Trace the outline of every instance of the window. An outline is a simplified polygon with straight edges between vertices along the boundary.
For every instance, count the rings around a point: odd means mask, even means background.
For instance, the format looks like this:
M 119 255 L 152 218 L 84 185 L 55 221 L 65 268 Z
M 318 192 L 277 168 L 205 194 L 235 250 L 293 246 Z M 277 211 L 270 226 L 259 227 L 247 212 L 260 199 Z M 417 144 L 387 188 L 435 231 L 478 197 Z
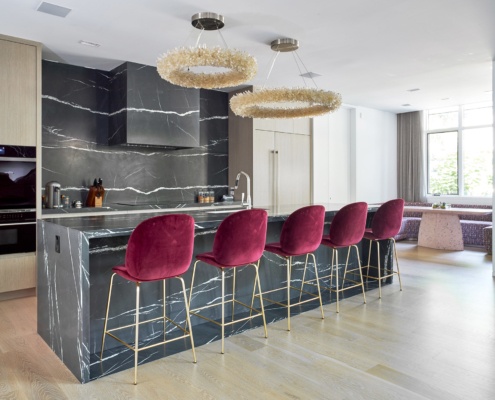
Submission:
M 474 196 L 478 197 L 491 196 L 493 192 L 493 168 L 492 164 L 493 154 L 493 112 L 491 103 L 481 103 L 475 104 L 427 111 L 427 131 L 428 193 L 433 194 Z

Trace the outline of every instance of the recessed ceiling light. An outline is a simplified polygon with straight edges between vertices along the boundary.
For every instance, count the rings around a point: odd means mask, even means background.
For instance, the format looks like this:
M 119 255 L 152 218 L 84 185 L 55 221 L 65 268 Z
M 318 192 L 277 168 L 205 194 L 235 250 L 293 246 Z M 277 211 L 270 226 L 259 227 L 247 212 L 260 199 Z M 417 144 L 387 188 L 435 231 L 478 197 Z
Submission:
M 37 11 L 43 12 L 52 15 L 64 18 L 70 13 L 71 9 L 46 2 L 41 2 L 37 9 Z
M 82 40 L 81 41 L 80 39 L 79 44 L 92 47 L 100 47 L 100 44 L 86 41 Z
M 440 99 L 443 101 L 450 100 L 450 98 L 448 97 Z
M 412 88 L 414 89 L 410 89 L 406 90 L 409 92 L 413 92 L 421 90 L 418 88 Z
M 407 107 L 412 105 L 408 103 L 407 103 L 406 104 L 402 104 L 403 107 Z
M 322 76 L 322 75 L 312 72 L 309 72 L 299 75 L 304 78 L 309 78 L 311 79 Z

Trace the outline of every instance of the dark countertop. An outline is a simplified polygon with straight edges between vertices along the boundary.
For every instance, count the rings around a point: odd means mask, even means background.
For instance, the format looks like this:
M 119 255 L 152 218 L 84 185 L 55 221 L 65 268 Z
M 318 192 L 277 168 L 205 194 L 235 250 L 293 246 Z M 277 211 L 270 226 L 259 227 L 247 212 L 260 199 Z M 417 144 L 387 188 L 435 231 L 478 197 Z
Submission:
M 152 213 L 158 210 L 163 210 L 167 211 L 183 209 L 190 210 L 195 210 L 229 208 L 237 208 L 241 206 L 241 201 L 233 202 L 199 203 L 173 202 L 163 203 L 158 204 L 154 203 L 115 203 L 107 204 L 103 207 L 61 208 L 48 209 L 44 208 L 42 212 L 43 219 L 55 217 L 59 218 L 75 216 L 108 214 L 126 214 L 140 212 L 144 213 L 148 212 Z
M 124 214 L 111 214 L 87 216 L 81 215 L 70 217 L 64 217 L 44 218 L 44 222 L 52 223 L 83 232 L 88 239 L 103 237 L 124 236 L 129 235 L 136 226 L 141 222 L 149 218 L 166 213 L 177 213 L 178 209 L 166 210 L 168 211 L 146 212 L 139 212 L 138 210 Z M 206 210 L 201 210 L 181 209 L 180 213 L 186 213 L 193 216 L 195 220 L 196 229 L 207 229 L 216 228 L 222 220 L 232 213 L 227 209 L 220 209 L 216 207 L 210 207 Z M 305 205 L 289 205 L 278 207 L 261 207 L 267 210 L 269 222 L 273 222 L 283 220 L 294 211 Z M 345 204 L 324 204 L 328 216 L 337 212 Z M 377 206 L 369 205 L 369 211 L 376 211 Z M 240 203 L 236 206 L 240 209 Z

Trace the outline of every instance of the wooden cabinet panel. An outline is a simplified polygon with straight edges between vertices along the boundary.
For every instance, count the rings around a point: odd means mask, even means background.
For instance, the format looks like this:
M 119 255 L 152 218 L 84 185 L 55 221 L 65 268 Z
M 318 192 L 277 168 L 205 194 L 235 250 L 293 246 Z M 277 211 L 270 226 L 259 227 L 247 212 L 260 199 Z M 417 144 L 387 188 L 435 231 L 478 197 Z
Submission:
M 39 91 L 40 85 L 40 50 L 38 45 L 22 43 L 4 36 L 0 36 L 0 126 L 1 144 L 32 146 L 36 146 L 36 138 L 40 114 L 40 95 Z
M 1 35 L 0 37 L 0 145 L 36 146 L 41 134 L 41 45 L 38 43 Z M 0 255 L 0 293 L 28 289 L 36 287 L 36 258 L 35 253 L 25 253 L 21 254 Z M 37 181 L 37 187 L 41 186 L 38 174 Z
M 20 254 L 0 256 L 0 293 L 24 289 L 32 288 L 36 286 L 36 258 L 35 253 L 23 253 L 25 254 Z

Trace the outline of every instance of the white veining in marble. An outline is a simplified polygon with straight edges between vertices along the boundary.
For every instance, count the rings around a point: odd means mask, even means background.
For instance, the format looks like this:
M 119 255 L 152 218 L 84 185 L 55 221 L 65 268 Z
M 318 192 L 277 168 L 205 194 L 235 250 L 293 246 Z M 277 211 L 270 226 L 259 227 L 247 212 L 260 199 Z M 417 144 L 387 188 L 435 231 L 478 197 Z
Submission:
M 200 118 L 200 122 L 214 120 L 228 120 L 228 116 L 210 116 L 212 117 Z
M 64 101 L 53 96 L 47 95 L 41 95 L 42 99 L 53 101 L 67 106 L 85 111 L 92 113 L 111 117 L 117 115 L 121 113 L 130 111 L 133 112 L 156 114 L 154 113 L 169 115 L 175 115 L 180 117 L 184 117 L 189 116 L 195 114 L 199 114 L 200 110 L 193 110 L 182 113 L 177 112 L 173 111 L 155 110 L 151 109 L 143 109 L 131 107 L 127 108 L 122 108 L 118 110 L 111 113 L 107 112 L 93 110 L 87 107 L 82 106 L 73 102 Z

